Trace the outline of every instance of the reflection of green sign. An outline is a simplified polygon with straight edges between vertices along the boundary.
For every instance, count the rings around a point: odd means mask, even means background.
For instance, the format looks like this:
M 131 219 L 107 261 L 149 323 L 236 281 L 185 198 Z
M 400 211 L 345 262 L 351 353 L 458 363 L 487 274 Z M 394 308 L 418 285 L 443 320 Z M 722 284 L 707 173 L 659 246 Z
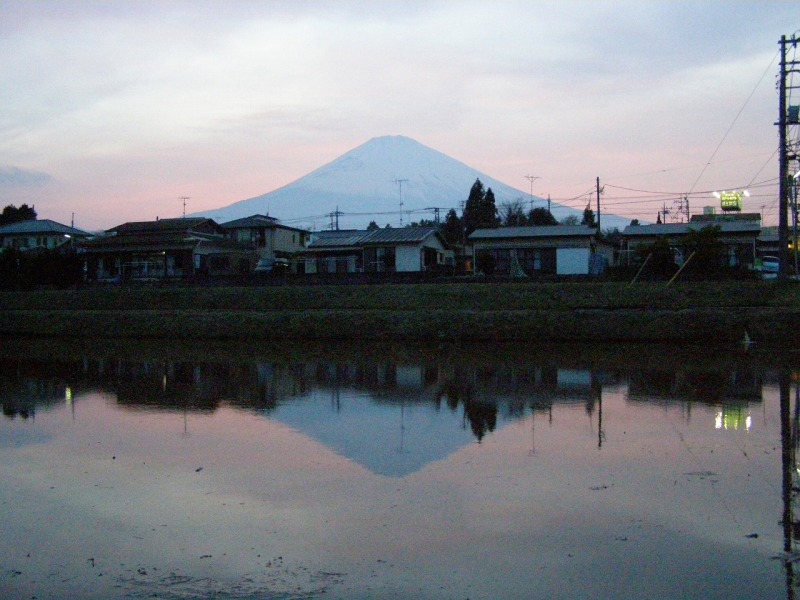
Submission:
M 722 211 L 741 211 L 742 207 L 742 196 L 741 192 L 736 191 L 734 192 L 724 192 L 720 194 L 721 205 Z

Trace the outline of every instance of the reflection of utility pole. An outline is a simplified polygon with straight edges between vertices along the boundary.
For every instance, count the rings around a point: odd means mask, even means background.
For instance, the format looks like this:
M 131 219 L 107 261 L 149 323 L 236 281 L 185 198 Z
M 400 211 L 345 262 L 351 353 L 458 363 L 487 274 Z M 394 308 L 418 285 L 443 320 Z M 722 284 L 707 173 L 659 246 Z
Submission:
M 605 438 L 603 430 L 602 419 L 602 389 L 599 395 L 598 408 L 598 448 L 602 448 L 602 444 Z
M 779 375 L 781 436 L 782 448 L 782 486 L 783 510 L 782 523 L 784 535 L 784 552 L 788 553 L 793 550 L 794 525 L 793 518 L 793 502 L 794 498 L 793 483 L 794 474 L 796 470 L 795 454 L 792 442 L 792 437 L 790 409 L 790 374 L 787 368 L 781 368 Z M 787 579 L 791 571 L 791 561 L 787 559 L 785 563 L 787 570 Z
M 535 453 L 535 409 L 532 405 L 531 422 L 531 449 L 528 454 L 532 457 Z

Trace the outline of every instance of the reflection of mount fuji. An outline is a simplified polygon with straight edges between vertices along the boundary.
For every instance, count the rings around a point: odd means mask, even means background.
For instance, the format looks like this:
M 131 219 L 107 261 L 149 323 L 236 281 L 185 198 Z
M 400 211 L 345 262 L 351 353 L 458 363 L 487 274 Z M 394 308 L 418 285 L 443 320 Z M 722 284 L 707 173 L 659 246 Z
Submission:
M 307 395 L 282 402 L 269 411 L 270 417 L 313 439 L 376 474 L 393 477 L 401 477 L 420 470 L 428 464 L 443 459 L 509 423 L 524 417 L 527 409 L 547 408 L 555 401 L 592 405 L 599 391 L 589 371 L 535 370 L 522 377 L 509 378 L 510 374 L 500 367 L 480 372 L 459 369 L 447 373 L 417 365 L 375 364 L 370 366 L 320 363 L 315 366 L 316 388 Z
M 196 354 L 144 351 L 126 345 L 126 359 L 114 353 L 55 359 L 35 358 L 27 347 L 16 348 L 10 357 L 0 349 L 0 402 L 5 419 L 32 419 L 38 411 L 62 409 L 66 403 L 79 419 L 81 398 L 98 391 L 109 395 L 120 410 L 159 413 L 202 413 L 211 415 L 222 408 L 246 411 L 284 424 L 376 474 L 393 477 L 405 476 L 483 439 L 508 424 L 557 405 L 571 404 L 590 415 L 601 413 L 602 387 L 625 385 L 627 402 L 709 404 L 733 408 L 760 401 L 765 369 L 754 362 L 714 354 L 714 363 L 705 356 L 670 362 L 667 356 L 627 352 L 578 354 L 574 346 L 560 353 L 516 346 L 504 354 L 495 351 L 443 348 L 408 351 L 349 349 L 339 345 L 305 349 L 299 353 L 252 356 L 250 350 L 223 355 L 209 351 Z
M 285 424 L 374 473 L 392 477 L 401 477 L 420 470 L 427 464 L 444 458 L 476 440 L 460 412 L 429 402 L 410 401 L 398 404 L 382 404 L 356 390 L 346 389 L 329 396 L 321 392 L 310 398 L 281 404 L 269 417 Z

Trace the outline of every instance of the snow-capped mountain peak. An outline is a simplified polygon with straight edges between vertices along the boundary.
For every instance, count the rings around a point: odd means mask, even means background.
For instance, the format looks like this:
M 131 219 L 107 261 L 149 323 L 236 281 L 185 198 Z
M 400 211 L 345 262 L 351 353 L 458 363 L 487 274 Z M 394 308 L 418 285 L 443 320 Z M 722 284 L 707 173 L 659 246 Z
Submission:
M 507 185 L 461 162 L 405 136 L 375 137 L 295 181 L 271 192 L 217 209 L 196 214 L 209 217 L 221 223 L 256 214 L 270 214 L 286 224 L 312 230 L 328 229 L 334 221 L 332 213 L 339 210 L 338 221 L 340 228 L 364 228 L 373 220 L 381 226 L 389 224 L 394 227 L 423 219 L 433 220 L 437 207 L 442 218 L 451 207 L 461 214 L 461 207 L 476 179 L 480 179 L 485 188 L 492 188 L 498 207 L 504 202 L 522 200 L 528 208 L 530 194 Z M 553 203 L 551 208 L 554 215 L 559 220 L 570 214 L 580 217 L 583 212 Z M 630 221 L 604 214 L 602 227 L 625 226 Z M 534 195 L 534 206 L 546 207 L 547 201 Z

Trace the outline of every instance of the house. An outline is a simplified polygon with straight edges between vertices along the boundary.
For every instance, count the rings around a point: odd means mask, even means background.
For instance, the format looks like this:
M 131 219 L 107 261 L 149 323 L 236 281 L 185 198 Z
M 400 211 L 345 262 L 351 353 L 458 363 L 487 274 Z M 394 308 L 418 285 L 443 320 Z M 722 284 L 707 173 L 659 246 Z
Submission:
M 335 230 L 312 233 L 311 241 L 303 254 L 304 273 L 409 272 L 423 272 L 435 270 L 446 265 L 446 257 L 449 251 L 437 228 L 429 227 L 406 227 L 369 230 Z
M 22 251 L 39 250 L 52 250 L 57 248 L 72 247 L 75 243 L 90 237 L 90 233 L 47 219 L 40 220 L 30 220 L 13 223 L 0 227 L 0 248 L 14 248 Z
M 252 216 L 223 223 L 220 225 L 227 233 L 229 237 L 239 243 L 247 245 L 254 249 L 259 259 L 291 258 L 306 248 L 310 235 L 308 231 L 283 225 L 275 218 L 263 215 L 252 215 Z
M 544 226 L 501 227 L 492 229 L 477 229 L 467 238 L 472 247 L 473 259 L 477 271 L 489 260 L 493 264 L 493 274 L 520 277 L 584 275 L 599 273 L 608 261 L 612 250 L 597 239 L 597 228 L 580 225 L 576 226 Z
M 224 276 L 251 272 L 254 263 L 252 247 L 237 242 L 229 238 L 225 229 L 211 219 L 199 217 L 125 223 L 109 230 L 105 234 L 86 241 L 81 246 L 81 252 L 85 255 L 87 279 L 99 281 L 121 280 L 185 279 L 200 276 Z
M 719 227 L 718 240 L 724 245 L 727 267 L 752 266 L 757 255 L 758 239 L 761 233 L 761 223 L 757 220 L 710 220 L 706 218 L 693 219 L 688 223 L 669 223 L 645 225 L 629 225 L 622 232 L 625 262 L 630 262 L 637 253 L 637 248 L 649 246 L 660 239 L 665 239 L 673 250 L 677 264 L 681 265 L 687 259 L 685 245 L 689 232 L 698 232 L 708 227 Z

